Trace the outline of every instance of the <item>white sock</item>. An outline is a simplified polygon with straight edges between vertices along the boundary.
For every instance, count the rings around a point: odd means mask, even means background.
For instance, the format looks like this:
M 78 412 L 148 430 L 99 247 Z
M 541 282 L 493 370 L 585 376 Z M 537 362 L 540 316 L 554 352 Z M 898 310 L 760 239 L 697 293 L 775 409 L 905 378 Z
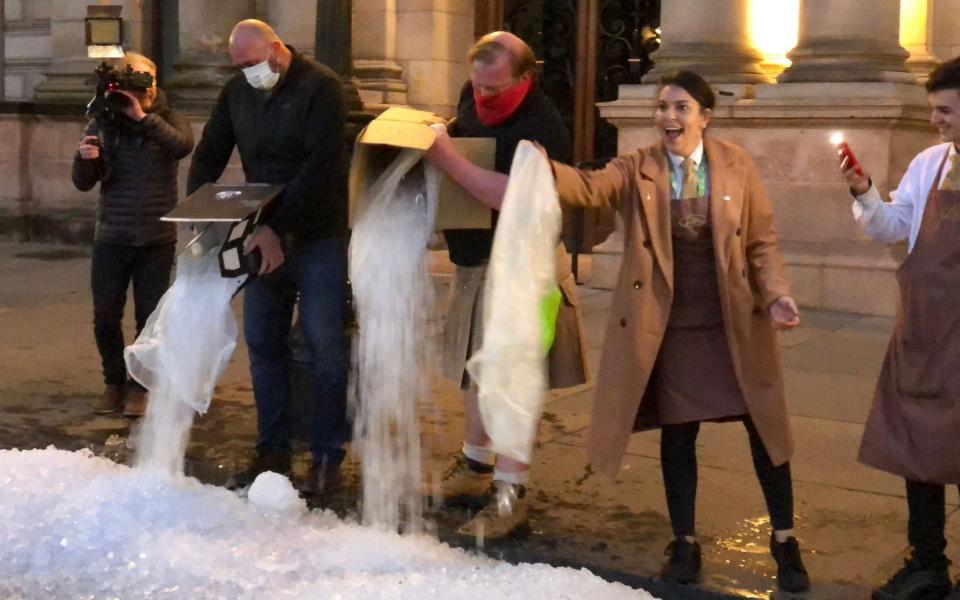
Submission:
M 794 529 L 790 529 L 786 530 L 774 530 L 774 537 L 777 543 L 785 543 L 789 538 L 794 536 Z
M 500 481 L 516 485 L 527 486 L 529 479 L 529 472 L 528 470 L 517 472 L 506 472 L 496 469 L 495 468 L 493 476 L 493 481 Z
M 693 543 L 695 542 L 695 538 L 696 537 L 687 535 L 688 536 L 684 536 L 684 540 L 689 543 Z
M 483 464 L 493 466 L 495 459 L 495 453 L 491 448 L 484 446 L 477 446 L 463 442 L 462 453 L 468 458 L 472 460 Z

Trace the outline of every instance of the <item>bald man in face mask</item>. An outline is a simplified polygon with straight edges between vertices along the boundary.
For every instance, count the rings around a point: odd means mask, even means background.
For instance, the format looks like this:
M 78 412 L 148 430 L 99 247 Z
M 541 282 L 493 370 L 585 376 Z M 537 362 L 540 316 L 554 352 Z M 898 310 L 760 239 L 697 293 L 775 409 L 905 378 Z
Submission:
M 347 266 L 347 194 L 344 144 L 346 108 L 339 77 L 330 69 L 306 57 L 284 44 L 268 24 L 254 19 L 239 22 L 230 34 L 229 51 L 237 72 L 222 90 L 194 154 L 189 174 L 188 193 L 220 178 L 234 149 L 238 149 L 247 183 L 284 184 L 280 200 L 249 240 L 247 251 L 259 250 L 263 254 L 259 274 L 244 289 L 244 334 L 249 350 L 252 379 L 258 414 L 258 438 L 254 463 L 240 483 L 246 483 L 265 470 L 289 474 L 291 461 L 287 412 L 290 401 L 290 351 L 287 344 L 295 304 L 310 355 L 315 411 L 312 432 L 313 465 L 306 483 L 307 491 L 323 496 L 337 487 L 349 428 L 346 422 L 347 339 L 344 332 Z

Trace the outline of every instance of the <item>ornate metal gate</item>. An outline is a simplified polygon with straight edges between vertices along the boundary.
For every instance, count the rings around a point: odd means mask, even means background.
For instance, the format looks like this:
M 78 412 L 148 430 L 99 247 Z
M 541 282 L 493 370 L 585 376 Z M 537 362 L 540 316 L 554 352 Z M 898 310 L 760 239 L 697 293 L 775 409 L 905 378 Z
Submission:
M 649 54 L 657 48 L 661 0 L 477 0 L 477 34 L 497 29 L 506 29 L 516 34 L 530 44 L 541 63 L 541 86 L 557 106 L 574 138 L 575 160 L 582 163 L 615 156 L 617 149 L 617 129 L 600 119 L 595 104 L 616 99 L 619 84 L 640 83 L 641 78 L 653 65 Z M 567 214 L 564 236 L 568 246 L 587 250 L 604 239 L 613 229 L 613 215 L 602 211 L 588 211 L 580 218 Z M 576 231 L 578 222 L 582 225 L 582 231 Z

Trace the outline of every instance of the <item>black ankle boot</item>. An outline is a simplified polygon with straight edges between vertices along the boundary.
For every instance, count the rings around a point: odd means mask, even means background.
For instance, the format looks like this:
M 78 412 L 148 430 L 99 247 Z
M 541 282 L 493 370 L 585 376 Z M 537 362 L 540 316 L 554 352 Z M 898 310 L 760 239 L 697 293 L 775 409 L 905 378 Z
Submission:
M 670 557 L 661 570 L 661 576 L 663 580 L 684 584 L 696 582 L 699 578 L 702 564 L 701 546 L 695 541 L 689 542 L 682 538 L 677 538 L 668 545 L 664 554 Z
M 777 564 L 777 581 L 779 589 L 793 593 L 800 593 L 808 590 L 810 586 L 809 576 L 803 564 L 797 539 L 791 536 L 783 543 L 777 542 L 775 537 L 772 533 L 770 541 L 771 553 Z
M 904 561 L 904 567 L 897 572 L 882 586 L 874 590 L 871 596 L 872 600 L 943 600 L 951 590 L 951 583 L 948 573 L 948 567 L 949 561 L 944 557 L 931 560 L 922 560 L 915 555 Z

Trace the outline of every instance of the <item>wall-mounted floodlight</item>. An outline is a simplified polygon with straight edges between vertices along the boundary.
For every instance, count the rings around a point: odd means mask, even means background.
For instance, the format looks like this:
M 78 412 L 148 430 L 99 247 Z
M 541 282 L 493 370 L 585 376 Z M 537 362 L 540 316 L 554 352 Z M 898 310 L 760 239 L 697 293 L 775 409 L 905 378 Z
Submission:
M 87 6 L 87 16 L 85 20 L 86 42 L 89 58 L 121 58 L 124 54 L 122 46 L 122 19 L 120 15 L 123 6 L 98 4 Z

